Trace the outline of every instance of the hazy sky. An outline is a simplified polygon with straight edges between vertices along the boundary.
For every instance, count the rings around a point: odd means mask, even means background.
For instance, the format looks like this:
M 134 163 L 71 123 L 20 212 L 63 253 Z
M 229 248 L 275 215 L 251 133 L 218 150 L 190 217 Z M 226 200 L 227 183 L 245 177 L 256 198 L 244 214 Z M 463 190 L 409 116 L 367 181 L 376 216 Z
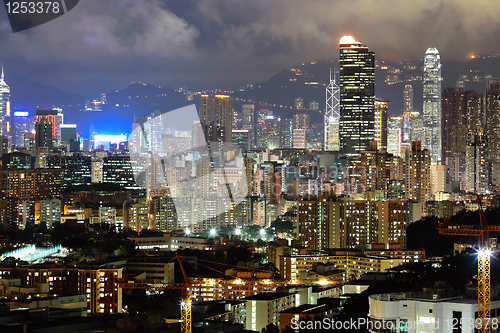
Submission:
M 54 85 L 67 91 L 89 94 L 124 87 L 132 81 L 139 81 L 197 88 L 218 86 L 223 87 L 264 81 L 280 71 L 303 61 L 337 58 L 339 37 L 349 33 L 376 52 L 378 58 L 393 59 L 422 58 L 427 47 L 438 47 L 443 61 L 464 59 L 469 52 L 484 53 L 500 50 L 500 5 L 500 1 L 440 0 L 200 0 L 82 0 L 75 8 L 62 17 L 41 26 L 14 34 L 10 28 L 5 10 L 0 7 L 0 59 L 5 65 L 6 75 L 13 72 L 35 81 Z

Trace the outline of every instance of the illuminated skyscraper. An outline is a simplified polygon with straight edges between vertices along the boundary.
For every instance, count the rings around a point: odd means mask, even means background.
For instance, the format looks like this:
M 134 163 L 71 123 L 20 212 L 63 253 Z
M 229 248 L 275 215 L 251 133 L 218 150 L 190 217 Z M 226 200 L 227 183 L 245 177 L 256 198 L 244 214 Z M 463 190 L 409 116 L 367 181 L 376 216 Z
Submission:
M 403 129 L 403 133 L 402 142 L 410 142 L 411 140 L 412 117 L 413 107 L 413 89 L 412 85 L 405 85 L 404 92 L 404 100 Z
M 39 122 L 43 119 L 47 120 L 51 125 L 52 131 L 52 139 L 54 143 L 57 143 L 59 139 L 60 132 L 59 131 L 59 114 L 58 116 L 59 109 L 55 109 L 51 110 L 36 110 L 36 113 L 35 122 Z
M 242 106 L 242 129 L 244 130 L 248 130 L 249 148 L 251 148 L 256 144 L 255 139 L 255 106 L 252 104 L 245 104 L 243 105 Z
M 28 111 L 16 111 L 12 114 L 14 114 L 14 133 L 13 144 L 17 147 L 24 147 L 24 134 L 30 132 L 30 119 Z
M 387 151 L 387 115 L 388 105 L 389 101 L 384 99 L 376 98 L 375 101 L 375 126 L 374 124 L 375 130 L 375 140 L 377 143 L 377 149 L 383 151 Z
M 331 76 L 330 72 L 330 82 L 326 89 L 326 110 L 324 124 L 325 128 L 324 131 L 325 135 L 324 148 L 327 151 L 339 151 L 339 138 L 340 94 L 340 90 L 338 86 L 335 82 L 335 78 Z
M 424 138 L 422 146 L 430 150 L 431 164 L 441 164 L 441 152 L 442 148 L 441 141 L 441 120 L 442 116 L 441 107 L 441 71 L 440 56 L 438 50 L 435 48 L 428 48 L 424 60 L 423 85 L 423 120 Z
M 420 142 L 413 141 L 411 144 L 411 149 L 407 149 L 405 153 L 405 174 L 406 200 L 414 200 L 420 202 L 431 200 L 430 185 L 430 158 L 428 149 L 422 149 Z
M 363 45 L 350 36 L 343 36 L 340 41 L 340 132 L 339 136 L 340 142 L 340 151 L 348 155 L 353 155 L 360 156 L 361 152 L 368 149 L 370 142 L 374 140 L 375 135 L 374 122 L 375 74 L 375 56 L 374 52 L 368 50 L 367 46 Z
M 13 139 L 13 131 L 11 115 L 10 104 L 10 88 L 5 81 L 4 78 L 3 63 L 2 66 L 2 71 L 0 79 L 0 123 L 2 130 L 2 135 L 6 136 L 9 142 L 9 146 L 14 143 L 12 141 Z
M 199 112 L 200 120 L 201 123 L 203 128 L 211 123 L 212 119 L 212 102 L 211 97 L 210 99 L 208 95 L 201 95 L 200 102 Z
M 442 96 L 442 111 L 443 115 L 442 124 L 442 163 L 448 165 L 450 157 L 458 152 L 465 153 L 466 129 L 467 120 L 466 117 L 466 108 L 463 102 L 464 100 L 464 92 L 463 88 L 456 88 L 452 87 L 444 90 Z
M 232 98 L 226 95 L 215 95 L 214 101 L 213 116 L 213 121 L 215 126 L 220 127 L 223 132 L 221 136 L 223 141 L 228 143 L 232 143 L 232 133 L 233 117 Z

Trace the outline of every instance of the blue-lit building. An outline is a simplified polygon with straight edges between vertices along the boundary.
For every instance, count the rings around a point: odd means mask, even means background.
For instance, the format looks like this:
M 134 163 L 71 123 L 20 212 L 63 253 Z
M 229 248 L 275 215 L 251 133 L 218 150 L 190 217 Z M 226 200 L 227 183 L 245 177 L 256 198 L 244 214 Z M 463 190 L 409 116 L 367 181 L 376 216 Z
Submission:
M 14 134 L 13 143 L 16 147 L 24 147 L 24 134 L 31 132 L 30 124 L 32 123 L 30 120 L 30 115 L 29 111 L 24 111 L 18 110 L 13 113 Z

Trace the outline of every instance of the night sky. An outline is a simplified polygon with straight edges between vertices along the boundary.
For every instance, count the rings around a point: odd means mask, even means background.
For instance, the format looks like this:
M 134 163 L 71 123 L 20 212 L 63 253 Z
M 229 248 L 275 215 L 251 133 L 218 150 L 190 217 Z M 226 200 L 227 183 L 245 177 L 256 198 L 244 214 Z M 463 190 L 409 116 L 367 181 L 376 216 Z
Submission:
M 5 10 L 0 9 L 0 59 L 5 65 L 6 73 L 16 73 L 34 81 L 55 86 L 64 90 L 89 96 L 97 93 L 123 88 L 133 81 L 142 81 L 175 87 L 184 86 L 193 89 L 220 87 L 232 88 L 241 84 L 265 81 L 281 70 L 305 61 L 338 58 L 338 41 L 343 34 L 351 34 L 375 51 L 377 58 L 390 60 L 421 59 L 428 47 L 438 47 L 443 61 L 465 59 L 468 53 L 500 52 L 500 1 L 447 0 L 443 1 L 357 0 L 250 0 L 81 0 L 77 7 L 60 18 L 38 27 L 13 34 L 10 28 Z

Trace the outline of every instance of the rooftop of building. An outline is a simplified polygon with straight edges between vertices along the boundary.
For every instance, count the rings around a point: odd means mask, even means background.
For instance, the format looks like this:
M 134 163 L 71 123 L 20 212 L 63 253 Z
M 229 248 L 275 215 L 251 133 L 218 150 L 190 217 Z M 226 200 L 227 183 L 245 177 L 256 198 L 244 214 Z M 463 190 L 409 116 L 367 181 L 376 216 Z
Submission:
M 315 304 L 317 305 L 309 304 L 303 304 L 303 305 L 285 310 L 281 311 L 281 313 L 299 314 L 303 314 L 314 315 L 323 313 L 327 311 L 332 311 L 336 309 L 338 307 L 328 304 Z
M 265 292 L 255 295 L 243 298 L 244 301 L 250 301 L 265 300 L 270 301 L 268 300 L 273 300 L 292 295 L 296 295 L 296 292 L 282 293 L 266 292 Z

